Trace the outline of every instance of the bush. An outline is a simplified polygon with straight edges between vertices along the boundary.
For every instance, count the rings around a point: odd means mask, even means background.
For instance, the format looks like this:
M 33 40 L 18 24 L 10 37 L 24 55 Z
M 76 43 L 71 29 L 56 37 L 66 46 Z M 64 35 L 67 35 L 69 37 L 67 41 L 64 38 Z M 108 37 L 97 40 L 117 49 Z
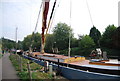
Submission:
M 113 49 L 102 47 L 102 51 L 106 51 L 108 56 L 120 56 L 120 50 L 116 49 Z
M 19 79 L 26 80 L 24 79 L 29 79 L 28 72 L 24 71 L 23 72 L 19 72 L 17 75 L 21 78 Z

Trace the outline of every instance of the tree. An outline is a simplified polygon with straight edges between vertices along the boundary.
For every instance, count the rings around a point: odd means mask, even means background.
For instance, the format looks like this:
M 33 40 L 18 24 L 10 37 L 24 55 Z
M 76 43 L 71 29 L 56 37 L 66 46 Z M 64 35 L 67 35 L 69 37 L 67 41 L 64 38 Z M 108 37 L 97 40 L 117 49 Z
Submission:
M 23 50 L 26 50 L 24 51 L 29 50 L 29 46 L 30 48 L 32 41 L 31 43 L 31 39 L 32 35 L 27 35 L 27 37 L 24 37 L 24 39 L 22 43 L 23 45 Z
M 83 37 L 79 44 L 79 46 L 81 49 L 85 49 L 92 48 L 96 45 L 95 44 L 93 40 L 90 36 L 87 35 Z
M 22 41 L 18 40 L 17 47 L 19 49 L 23 49 L 22 45 Z
M 53 47 L 54 43 L 54 39 L 53 34 L 47 34 L 45 44 L 45 52 L 53 53 L 51 52 L 53 52 L 52 49 L 54 46 Z
M 7 39 L 3 37 L 1 38 L 2 42 L 2 50 L 10 50 L 14 48 L 15 48 L 15 43 L 16 45 L 15 41 L 8 39 Z
M 99 30 L 97 29 L 95 29 L 97 28 L 93 26 L 90 30 L 90 34 L 89 35 L 94 41 L 97 47 L 98 46 L 99 47 L 100 46 L 99 43 L 101 36 L 101 34 Z
M 93 50 L 95 46 L 95 44 L 92 38 L 88 35 L 87 35 L 83 37 L 79 43 L 79 46 L 81 54 L 90 54 L 92 48 Z
M 118 27 L 115 31 L 115 32 L 112 37 L 113 41 L 113 44 L 116 49 L 120 49 L 120 27 Z
M 101 40 L 101 44 L 103 47 L 114 48 L 113 43 L 113 39 L 112 39 L 115 32 L 117 28 L 113 25 L 109 25 L 105 30 L 105 31 L 102 36 Z
M 72 38 L 71 41 L 71 48 L 78 47 L 79 40 L 76 38 Z
M 74 37 L 73 36 L 72 30 L 67 24 L 63 23 L 59 23 L 55 26 L 57 27 L 54 27 L 53 32 L 54 38 L 54 42 L 56 42 L 56 47 L 60 50 L 68 49 L 69 39 L 69 34 L 72 36 L 70 38 Z
M 37 32 L 37 33 L 34 34 L 33 32 L 32 37 L 33 35 L 32 42 L 32 46 L 33 50 L 38 51 L 40 51 L 41 47 L 41 34 Z
M 36 33 L 32 33 L 32 35 L 27 35 L 29 36 L 25 37 L 22 43 L 23 44 L 23 48 L 26 52 L 27 49 L 28 51 L 30 47 L 34 50 L 32 51 L 37 50 L 35 51 L 40 51 L 41 43 L 41 36 L 38 32 Z

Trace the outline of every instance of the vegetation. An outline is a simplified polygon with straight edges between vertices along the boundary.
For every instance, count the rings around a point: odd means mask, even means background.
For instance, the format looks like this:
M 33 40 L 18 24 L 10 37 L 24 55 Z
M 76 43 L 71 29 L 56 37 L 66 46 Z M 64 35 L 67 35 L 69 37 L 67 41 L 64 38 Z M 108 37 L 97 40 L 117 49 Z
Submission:
M 56 27 L 55 26 L 53 30 L 54 40 L 55 44 L 56 42 L 55 47 L 57 47 L 59 50 L 63 50 L 68 48 L 68 46 L 69 42 L 68 44 L 69 39 L 69 35 L 71 35 L 71 39 L 73 35 L 72 32 L 72 30 L 67 24 L 63 23 L 58 23 Z
M 45 46 L 45 52 L 52 53 L 52 49 L 53 49 L 55 45 L 54 46 L 54 42 L 55 44 L 53 34 L 48 34 L 46 35 L 46 39 L 45 43 L 46 41 Z
M 0 59 L 2 56 L 2 54 L 0 54 Z
M 94 28 L 91 28 L 89 36 L 93 39 L 95 44 L 96 44 L 97 47 L 100 47 L 100 43 L 99 45 L 100 41 L 99 43 L 101 36 L 101 34 L 99 30 L 97 29 L 95 28 L 97 27 L 92 27 Z
M 15 41 L 9 39 L 5 39 L 4 37 L 0 39 L 2 42 L 2 49 L 6 50 L 10 49 L 15 48 Z
M 52 34 L 48 34 L 46 35 L 45 46 L 45 52 L 52 53 L 53 53 L 53 49 L 56 48 L 58 49 L 58 53 L 61 54 L 67 55 L 68 53 L 69 37 L 70 35 L 71 51 L 71 56 L 78 55 L 89 56 L 90 53 L 93 49 L 100 48 L 103 50 L 101 51 L 107 51 L 108 55 L 119 56 L 120 52 L 120 27 L 117 27 L 113 25 L 108 25 L 102 35 L 99 30 L 95 27 L 93 26 L 90 30 L 90 31 L 89 35 L 79 35 L 79 39 L 75 38 L 72 30 L 67 24 L 63 23 L 59 23 L 53 28 L 53 32 Z M 33 50 L 34 51 L 40 51 L 41 43 L 41 34 L 37 32 L 38 33 L 32 33 L 32 34 L 25 37 L 23 41 L 19 41 L 17 45 L 18 45 L 19 48 L 17 49 L 23 49 L 25 51 L 29 50 L 30 46 Z M 2 37 L 3 42 L 2 45 L 3 45 L 2 49 L 10 49 L 15 48 L 15 42 L 11 40 L 3 38 Z
M 17 72 L 18 70 L 18 75 L 20 78 L 20 79 L 24 80 L 29 79 L 27 65 L 28 59 L 26 59 L 22 58 L 22 72 L 20 72 L 19 60 L 19 56 L 17 55 L 13 55 L 15 54 L 11 55 L 10 54 L 10 59 L 16 70 Z M 40 71 L 42 68 L 43 67 L 35 63 L 31 63 L 30 65 L 32 73 L 32 79 L 52 79 L 51 75 L 47 73 L 40 72 Z
M 101 41 L 101 45 L 108 48 L 114 48 L 113 43 L 114 43 L 113 38 L 113 37 L 115 34 L 115 32 L 117 28 L 113 25 L 109 25 L 106 29 L 102 36 Z
M 29 36 L 25 37 L 22 43 L 23 48 L 26 52 L 27 49 L 28 51 L 30 47 L 34 49 L 32 50 L 35 50 L 40 51 L 41 43 L 41 36 L 38 32 L 36 33 L 32 33 L 32 35 L 27 35 Z
M 79 45 L 80 51 L 83 56 L 84 53 L 84 57 L 87 53 L 88 55 L 92 50 L 91 49 L 95 47 L 95 45 L 94 40 L 89 36 L 87 35 L 83 37 L 79 43 Z M 87 50 L 87 51 L 86 52 L 86 50 Z

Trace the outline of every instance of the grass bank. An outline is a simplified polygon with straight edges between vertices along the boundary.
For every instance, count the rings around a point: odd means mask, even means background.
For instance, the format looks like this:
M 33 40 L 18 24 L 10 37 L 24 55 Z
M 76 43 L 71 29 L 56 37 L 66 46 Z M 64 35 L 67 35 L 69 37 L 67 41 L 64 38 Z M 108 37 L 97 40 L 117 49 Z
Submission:
M 2 58 L 2 54 L 0 54 L 0 58 Z
M 24 81 L 24 80 L 29 79 L 28 70 L 27 65 L 28 59 L 26 59 L 22 57 L 22 73 L 20 70 L 20 66 L 19 61 L 20 63 L 19 58 L 19 56 L 14 54 L 11 54 L 13 55 L 9 55 L 11 56 L 9 57 L 11 61 L 17 72 L 17 74 L 20 78 L 21 79 Z M 52 76 L 48 73 L 44 73 L 39 71 L 43 68 L 43 67 L 35 63 L 31 63 L 30 66 L 32 74 L 30 75 L 32 75 L 32 79 L 37 79 L 41 80 L 48 79 L 52 79 Z

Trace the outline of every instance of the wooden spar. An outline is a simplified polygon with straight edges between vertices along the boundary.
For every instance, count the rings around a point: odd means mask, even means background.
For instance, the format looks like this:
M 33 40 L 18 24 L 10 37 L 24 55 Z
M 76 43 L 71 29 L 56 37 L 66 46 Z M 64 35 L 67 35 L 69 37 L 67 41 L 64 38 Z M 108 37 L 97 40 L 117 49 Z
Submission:
M 47 16 L 49 8 L 49 1 L 51 0 L 44 0 L 43 5 L 43 10 L 42 23 L 42 32 L 41 36 L 42 34 L 41 43 L 41 53 L 44 54 L 45 41 L 45 38 L 44 33 L 46 28 L 46 24 Z
M 44 31 L 45 31 L 43 27 L 43 24 L 42 26 L 42 32 L 41 36 L 42 34 L 41 43 L 41 53 L 44 54 L 44 47 L 45 43 L 44 40 L 45 42 L 44 37 Z
M 45 20 L 43 19 L 44 17 L 43 18 L 44 15 L 42 15 L 42 32 L 41 37 L 42 35 L 41 40 L 41 53 L 44 54 L 44 34 L 45 30 L 43 22 Z M 44 14 L 44 10 L 43 9 L 43 14 Z
M 54 12 L 55 14 L 54 9 L 55 11 L 56 1 L 58 0 L 55 0 L 53 6 L 52 10 L 48 24 L 48 26 L 46 30 L 45 40 L 44 38 L 45 42 L 46 40 L 46 38 L 48 30 L 50 26 L 53 15 Z

